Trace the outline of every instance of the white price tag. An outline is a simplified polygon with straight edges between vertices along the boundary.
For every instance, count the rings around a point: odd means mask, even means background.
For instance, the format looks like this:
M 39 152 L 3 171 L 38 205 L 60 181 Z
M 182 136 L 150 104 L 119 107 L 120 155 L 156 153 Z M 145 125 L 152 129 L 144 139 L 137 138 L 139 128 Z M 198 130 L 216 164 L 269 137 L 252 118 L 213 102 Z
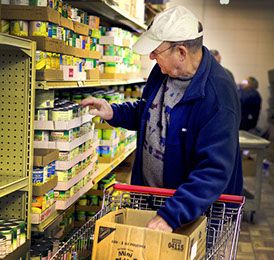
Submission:
M 78 82 L 78 87 L 84 87 L 83 81 L 78 81 L 77 84 Z
M 191 250 L 190 260 L 192 260 L 196 257 L 197 251 L 197 245 L 198 241 L 196 241 L 192 247 Z

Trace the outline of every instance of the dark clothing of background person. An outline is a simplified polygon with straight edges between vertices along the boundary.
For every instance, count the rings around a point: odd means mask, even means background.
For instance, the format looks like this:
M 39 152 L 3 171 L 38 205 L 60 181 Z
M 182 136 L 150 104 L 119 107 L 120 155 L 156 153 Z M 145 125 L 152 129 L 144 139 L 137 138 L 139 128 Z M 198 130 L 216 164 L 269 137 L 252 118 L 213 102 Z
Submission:
M 251 89 L 246 89 L 240 88 L 239 91 L 239 96 L 241 104 L 241 117 L 240 130 L 245 130 L 247 131 L 256 127 L 261 107 L 261 101 L 262 101 L 261 97 L 259 93 L 256 89 L 250 88 Z

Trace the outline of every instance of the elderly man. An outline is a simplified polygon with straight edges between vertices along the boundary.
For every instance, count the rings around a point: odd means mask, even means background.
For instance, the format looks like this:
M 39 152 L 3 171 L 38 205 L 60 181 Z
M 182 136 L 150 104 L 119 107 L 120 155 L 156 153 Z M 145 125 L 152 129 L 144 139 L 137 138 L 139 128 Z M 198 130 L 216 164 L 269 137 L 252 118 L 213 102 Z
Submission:
M 221 193 L 238 194 L 242 193 L 242 175 L 238 133 L 240 121 L 240 106 L 235 87 L 231 87 L 234 83 L 212 56 L 207 48 L 203 46 L 203 29 L 201 24 L 191 12 L 182 6 L 178 6 L 166 10 L 156 16 L 152 24 L 135 45 L 135 51 L 141 54 L 149 54 L 151 59 L 155 59 L 157 63 L 151 72 L 143 92 L 141 100 L 134 103 L 114 104 L 110 105 L 104 100 L 90 98 L 83 101 L 82 106 L 91 106 L 91 113 L 99 116 L 106 120 L 112 125 L 138 131 L 138 135 L 136 157 L 132 174 L 131 184 L 176 189 L 175 195 L 166 200 L 165 206 L 158 210 L 156 216 L 148 223 L 148 227 L 156 230 L 171 231 L 184 224 L 197 218 L 218 198 Z

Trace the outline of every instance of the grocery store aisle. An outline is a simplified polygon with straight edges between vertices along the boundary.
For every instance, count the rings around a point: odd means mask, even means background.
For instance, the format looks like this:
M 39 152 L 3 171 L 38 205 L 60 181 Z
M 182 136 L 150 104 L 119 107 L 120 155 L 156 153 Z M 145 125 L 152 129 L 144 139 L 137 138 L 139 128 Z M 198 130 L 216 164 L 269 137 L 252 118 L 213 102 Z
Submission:
M 274 171 L 273 169 L 274 165 L 272 165 L 272 174 L 268 177 L 264 177 L 262 193 L 261 210 L 260 212 L 256 213 L 256 217 L 255 224 L 247 223 L 246 221 L 242 222 L 242 226 L 241 231 L 240 240 L 238 249 L 237 260 L 274 260 Z

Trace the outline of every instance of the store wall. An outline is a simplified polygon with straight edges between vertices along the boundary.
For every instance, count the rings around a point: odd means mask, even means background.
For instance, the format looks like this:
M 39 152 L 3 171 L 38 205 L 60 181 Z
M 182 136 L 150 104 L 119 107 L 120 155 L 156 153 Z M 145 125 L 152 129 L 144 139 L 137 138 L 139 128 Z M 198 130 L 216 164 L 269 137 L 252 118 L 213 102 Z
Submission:
M 204 40 L 204 44 L 210 49 L 218 49 L 222 57 L 222 65 L 232 71 L 238 84 L 241 80 L 248 76 L 255 76 L 259 82 L 259 91 L 263 99 L 263 103 L 262 110 L 259 122 L 259 126 L 263 128 L 268 128 L 267 117 L 268 100 L 269 96 L 267 71 L 274 68 L 274 0 L 230 0 L 230 5 L 220 5 L 219 0 L 170 0 L 166 7 L 180 4 L 184 5 L 192 11 L 200 19 L 204 26 L 205 35 Z

